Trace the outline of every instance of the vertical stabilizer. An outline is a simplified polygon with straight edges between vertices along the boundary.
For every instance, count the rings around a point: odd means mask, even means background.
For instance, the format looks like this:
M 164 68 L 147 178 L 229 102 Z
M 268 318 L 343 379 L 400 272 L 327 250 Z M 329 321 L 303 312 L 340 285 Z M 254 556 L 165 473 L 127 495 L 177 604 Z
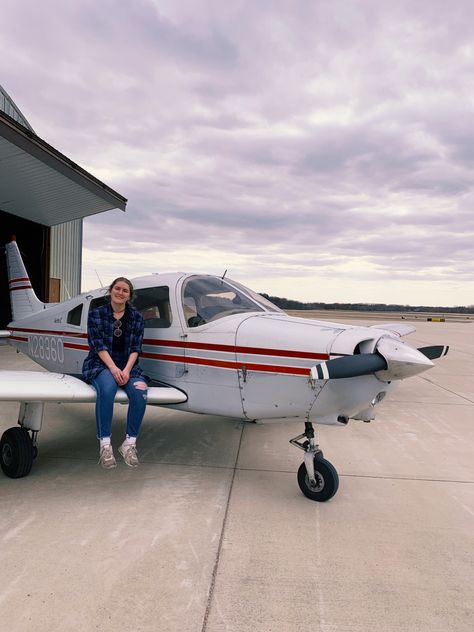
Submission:
M 13 320 L 15 321 L 43 310 L 45 306 L 37 297 L 33 289 L 15 239 L 13 236 L 12 241 L 6 245 L 7 270 L 12 314 Z

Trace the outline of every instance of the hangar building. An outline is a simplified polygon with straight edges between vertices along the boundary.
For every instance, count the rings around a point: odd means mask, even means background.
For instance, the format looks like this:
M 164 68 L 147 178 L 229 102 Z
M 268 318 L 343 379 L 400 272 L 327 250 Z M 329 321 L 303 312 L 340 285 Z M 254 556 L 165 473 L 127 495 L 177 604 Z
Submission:
M 124 211 L 128 200 L 90 174 L 38 136 L 6 91 L 0 85 L 0 249 L 15 235 L 36 293 L 41 300 L 47 302 L 57 302 L 80 293 L 82 240 L 82 222 L 84 217 L 117 208 Z M 0 329 L 5 327 L 11 319 L 5 258 L 0 254 Z

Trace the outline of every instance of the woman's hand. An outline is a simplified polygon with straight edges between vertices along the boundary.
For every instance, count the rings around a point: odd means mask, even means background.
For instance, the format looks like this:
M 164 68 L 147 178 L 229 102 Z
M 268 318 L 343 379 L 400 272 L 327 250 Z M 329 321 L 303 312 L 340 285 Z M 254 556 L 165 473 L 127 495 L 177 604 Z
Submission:
M 126 384 L 129 378 L 129 376 L 124 380 L 123 371 L 118 368 L 119 367 L 115 366 L 114 367 L 110 369 L 112 375 L 119 386 Z
M 122 381 L 118 383 L 122 386 L 123 386 L 128 383 L 128 382 L 130 378 L 130 370 L 125 367 L 121 372 L 121 377 Z

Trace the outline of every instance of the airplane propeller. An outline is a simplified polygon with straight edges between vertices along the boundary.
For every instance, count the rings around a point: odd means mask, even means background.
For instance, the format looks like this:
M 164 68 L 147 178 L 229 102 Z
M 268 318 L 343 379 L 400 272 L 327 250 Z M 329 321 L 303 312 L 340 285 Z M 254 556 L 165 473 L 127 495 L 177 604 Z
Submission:
M 357 354 L 337 358 L 320 363 L 311 369 L 311 378 L 317 380 L 339 379 L 357 377 L 377 373 L 379 378 L 385 381 L 403 379 L 420 373 L 433 366 L 432 360 L 443 356 L 449 351 L 447 346 L 436 345 L 415 349 L 395 339 L 384 337 L 377 342 L 376 352 Z
M 445 356 L 448 352 L 449 346 L 438 345 L 429 346 L 420 348 L 418 348 L 419 353 L 420 351 L 424 355 L 431 360 L 439 358 Z
M 370 374 L 387 369 L 387 362 L 382 356 L 376 353 L 367 353 L 337 358 L 323 362 L 315 366 L 311 370 L 311 375 L 313 379 L 337 379 L 357 377 Z

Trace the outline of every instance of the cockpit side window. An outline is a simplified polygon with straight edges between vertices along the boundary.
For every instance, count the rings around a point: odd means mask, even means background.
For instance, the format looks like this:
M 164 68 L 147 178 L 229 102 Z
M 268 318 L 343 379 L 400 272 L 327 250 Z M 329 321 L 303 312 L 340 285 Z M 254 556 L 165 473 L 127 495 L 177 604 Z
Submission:
M 238 288 L 232 286 L 223 279 L 212 277 L 201 277 L 195 276 L 188 279 L 183 286 L 182 301 L 183 312 L 188 327 L 195 327 L 229 315 L 248 312 L 260 312 L 265 311 L 263 307 L 253 300 Z
M 135 290 L 133 302 L 133 306 L 143 314 L 145 328 L 167 328 L 171 326 L 172 320 L 172 316 L 169 298 L 169 286 L 154 287 Z

